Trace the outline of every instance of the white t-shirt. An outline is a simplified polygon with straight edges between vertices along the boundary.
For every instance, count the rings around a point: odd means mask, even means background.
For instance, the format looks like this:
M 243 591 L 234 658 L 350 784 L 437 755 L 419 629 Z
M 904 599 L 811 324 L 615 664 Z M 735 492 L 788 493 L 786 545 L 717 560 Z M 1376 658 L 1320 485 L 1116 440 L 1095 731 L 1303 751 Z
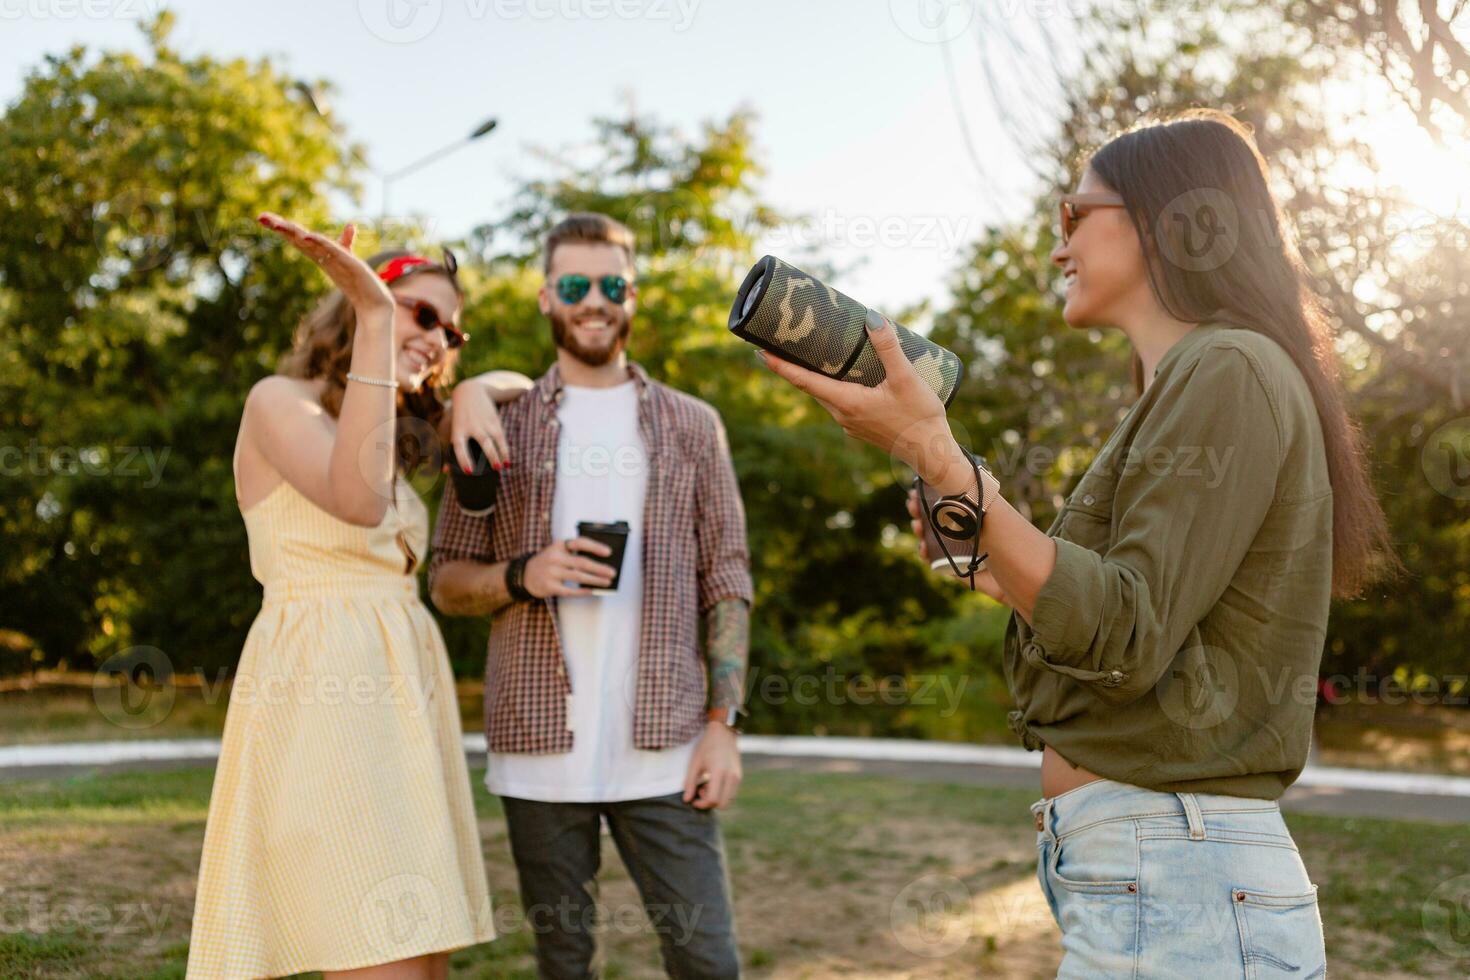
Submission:
M 544 802 L 613 802 L 665 795 L 681 790 L 696 741 L 654 752 L 635 748 L 632 740 L 638 654 L 641 632 L 643 514 L 648 472 L 646 451 L 638 428 L 638 387 L 633 380 L 609 388 L 566 386 L 558 408 L 559 430 L 556 483 L 551 520 L 553 540 L 576 537 L 578 523 L 627 521 L 631 528 L 616 594 L 558 599 L 556 618 L 572 692 L 568 718 L 575 740 L 568 754 L 489 753 L 485 785 L 494 794 Z

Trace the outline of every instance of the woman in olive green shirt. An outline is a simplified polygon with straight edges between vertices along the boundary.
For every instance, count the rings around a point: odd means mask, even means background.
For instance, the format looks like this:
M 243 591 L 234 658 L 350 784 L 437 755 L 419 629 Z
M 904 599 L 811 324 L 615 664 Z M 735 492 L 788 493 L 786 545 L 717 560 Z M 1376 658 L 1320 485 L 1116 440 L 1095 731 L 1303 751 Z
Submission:
M 941 494 L 961 496 L 985 511 L 978 546 L 989 558 L 974 584 L 1014 610 L 1005 644 L 1005 670 L 1017 706 L 1010 723 L 1028 748 L 1043 749 L 1042 798 L 1034 806 L 1040 883 L 1063 933 L 1062 976 L 1322 976 L 1325 956 L 1315 893 L 1275 802 L 1306 763 L 1330 597 L 1354 595 L 1392 558 L 1383 516 L 1369 486 L 1359 440 L 1338 386 L 1329 322 L 1267 183 L 1266 167 L 1247 129 L 1223 113 L 1199 110 L 1118 137 L 1094 154 L 1075 193 L 1062 196 L 1061 240 L 1051 257 L 1066 281 L 1063 318 L 1071 328 L 1120 328 L 1133 344 L 1136 399 L 1044 535 L 1004 500 L 1004 476 L 978 475 L 951 435 L 942 405 L 905 360 L 891 329 L 871 330 L 888 379 L 874 389 L 834 381 L 775 358 L 769 368 L 817 398 L 849 433 L 895 454 Z

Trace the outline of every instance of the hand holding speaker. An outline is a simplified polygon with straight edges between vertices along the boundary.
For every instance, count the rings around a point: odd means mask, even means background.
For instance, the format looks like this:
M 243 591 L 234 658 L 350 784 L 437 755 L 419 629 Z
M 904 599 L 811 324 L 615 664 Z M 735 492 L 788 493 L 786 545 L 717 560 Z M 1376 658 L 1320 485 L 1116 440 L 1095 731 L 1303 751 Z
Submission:
M 865 329 L 876 358 L 886 373 L 883 381 L 871 387 L 837 380 L 762 351 L 757 353 L 768 368 L 793 386 L 813 396 L 849 434 L 894 455 L 942 493 L 958 493 L 974 484 L 971 463 L 950 432 L 943 402 L 906 356 L 892 322 L 880 315 L 868 319 Z
M 944 412 L 963 375 L 963 364 L 956 355 L 774 256 L 766 255 L 749 271 L 738 292 L 728 320 L 731 332 L 765 350 L 757 354 L 768 367 L 796 387 L 814 396 L 847 431 L 902 460 L 936 487 L 957 493 L 971 478 L 970 462 L 950 433 Z
M 776 257 L 768 255 L 760 259 L 745 277 L 729 316 L 729 328 L 736 336 L 794 363 L 836 380 L 874 387 L 885 381 L 887 370 L 867 334 L 873 327 L 891 324 L 905 360 L 946 407 L 951 402 L 963 374 L 963 364 L 956 355 Z

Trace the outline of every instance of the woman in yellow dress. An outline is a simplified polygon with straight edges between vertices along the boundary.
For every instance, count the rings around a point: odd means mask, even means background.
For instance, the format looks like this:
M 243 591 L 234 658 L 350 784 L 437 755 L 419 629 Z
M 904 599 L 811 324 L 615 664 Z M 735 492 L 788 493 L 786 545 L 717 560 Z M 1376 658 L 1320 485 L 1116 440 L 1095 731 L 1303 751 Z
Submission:
M 465 439 L 474 438 L 497 469 L 510 463 L 494 402 L 514 397 L 531 383 L 522 376 L 496 371 L 458 385 L 447 407 L 436 391 L 448 382 L 463 334 L 457 327 L 463 300 L 451 254 L 442 263 L 403 253 L 365 261 L 352 254 L 353 226 L 335 240 L 268 213 L 260 222 L 318 264 L 338 287 L 302 325 L 281 373 L 259 381 L 247 398 L 234 458 L 237 496 L 247 528 L 252 572 L 264 587 L 264 599 L 237 666 L 206 826 L 186 976 L 251 980 L 321 969 L 328 978 L 432 980 L 446 976 L 448 951 L 495 938 L 451 669 L 442 637 L 418 593 L 417 574 L 427 547 L 427 510 L 403 476 L 424 436 L 452 432 L 459 464 L 466 464 Z

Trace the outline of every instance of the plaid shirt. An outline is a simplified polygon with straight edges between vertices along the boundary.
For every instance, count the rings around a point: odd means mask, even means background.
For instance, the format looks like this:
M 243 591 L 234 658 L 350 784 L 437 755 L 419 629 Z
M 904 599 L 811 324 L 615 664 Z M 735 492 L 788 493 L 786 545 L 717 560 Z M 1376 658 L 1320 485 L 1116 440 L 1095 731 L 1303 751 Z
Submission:
M 744 513 L 723 425 L 712 406 L 650 379 L 639 364 L 628 369 L 638 386 L 638 426 L 647 456 L 648 478 L 643 519 L 641 634 L 636 685 L 633 741 L 638 749 L 660 749 L 686 743 L 704 727 L 708 675 L 698 641 L 699 618 L 721 600 L 735 598 L 753 602 Z M 460 508 L 451 482 L 447 483 L 435 531 L 430 579 L 449 561 L 501 562 L 551 545 L 550 520 L 556 484 L 559 423 L 556 413 L 564 387 L 559 369 L 555 364 L 527 393 L 501 409 L 514 466 L 502 472 L 497 506 L 489 516 L 469 517 Z M 485 681 L 485 717 L 488 746 L 494 752 L 560 753 L 572 750 L 573 734 L 567 728 L 567 700 L 571 692 L 552 599 L 510 603 L 492 617 Z

